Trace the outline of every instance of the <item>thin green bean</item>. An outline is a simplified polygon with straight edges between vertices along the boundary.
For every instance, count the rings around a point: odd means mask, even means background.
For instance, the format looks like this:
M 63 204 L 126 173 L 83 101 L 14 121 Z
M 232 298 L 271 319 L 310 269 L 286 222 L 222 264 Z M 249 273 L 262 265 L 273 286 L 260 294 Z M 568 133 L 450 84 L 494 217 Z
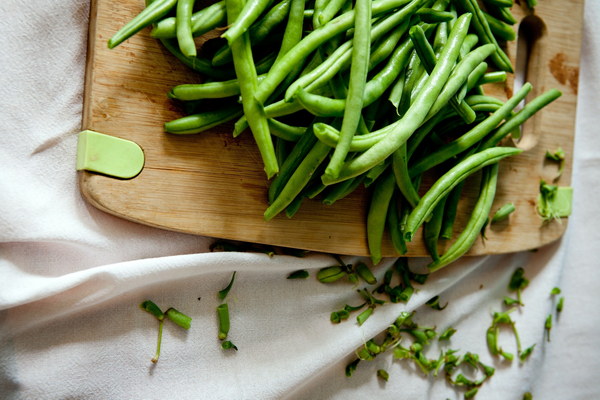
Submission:
M 152 2 L 139 13 L 116 32 L 108 41 L 108 48 L 114 48 L 144 28 L 158 21 L 166 15 L 177 4 L 177 0 L 158 0 Z
M 522 153 L 521 149 L 502 147 L 493 147 L 469 156 L 452 168 L 436 181 L 422 197 L 420 202 L 411 212 L 408 218 L 405 233 L 405 238 L 410 241 L 416 231 L 429 216 L 439 201 L 451 191 L 457 184 L 485 166 L 495 163 L 506 157 Z
M 226 23 L 226 18 L 225 1 L 223 0 L 195 12 L 191 15 L 191 27 L 193 36 L 200 36 L 218 27 L 223 27 Z M 168 17 L 160 20 L 155 24 L 150 33 L 151 37 L 159 39 L 169 39 L 176 38 L 177 32 L 176 17 Z
M 198 54 L 192 33 L 191 18 L 195 0 L 178 0 L 176 10 L 176 21 L 177 39 L 181 52 L 188 57 L 194 57 Z
M 246 1 L 235 20 L 229 20 L 229 28 L 220 36 L 226 39 L 230 45 L 243 35 L 260 16 L 265 9 L 271 4 L 272 0 L 250 0 Z
M 428 265 L 428 269 L 430 273 L 437 271 L 455 261 L 467 252 L 472 246 L 479 236 L 482 228 L 487 221 L 489 213 L 495 197 L 498 175 L 498 163 L 494 163 L 484 169 L 481 184 L 479 198 L 473 210 L 466 226 L 457 239 L 446 252 L 438 259 Z
M 381 176 L 377 181 L 372 195 L 367 217 L 367 241 L 370 255 L 373 265 L 377 265 L 382 260 L 382 246 L 383 236 L 386 224 L 388 210 L 395 186 L 393 174 L 388 171 L 385 175 Z

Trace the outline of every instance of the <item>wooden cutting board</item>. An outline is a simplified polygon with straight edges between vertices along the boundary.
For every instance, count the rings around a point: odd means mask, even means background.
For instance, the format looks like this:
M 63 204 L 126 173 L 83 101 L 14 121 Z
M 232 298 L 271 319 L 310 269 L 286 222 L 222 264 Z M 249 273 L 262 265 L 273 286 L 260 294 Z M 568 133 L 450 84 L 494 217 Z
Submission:
M 93 0 L 91 10 L 89 44 L 82 127 L 136 142 L 143 150 L 146 160 L 142 172 L 133 179 L 124 180 L 84 171 L 80 171 L 80 186 L 83 196 L 97 208 L 126 219 L 155 227 L 205 236 L 348 255 L 368 255 L 365 223 L 368 198 L 364 189 L 331 206 L 326 206 L 317 201 L 306 201 L 292 220 L 282 215 L 268 222 L 263 220 L 268 185 L 251 135 L 245 134 L 233 139 L 230 125 L 215 128 L 210 132 L 188 136 L 174 136 L 163 132 L 163 123 L 183 116 L 181 109 L 165 95 L 176 84 L 200 82 L 202 78 L 179 63 L 145 30 L 113 50 L 107 48 L 108 38 L 143 8 L 143 0 Z M 529 98 L 552 88 L 560 89 L 564 95 L 524 125 L 524 140 L 518 145 L 528 149 L 520 155 L 502 162 L 497 198 L 493 210 L 510 201 L 517 206 L 509 221 L 487 229 L 487 240 L 477 241 L 469 254 L 473 255 L 511 252 L 536 248 L 560 238 L 567 226 L 567 219 L 543 224 L 535 210 L 540 178 L 550 182 L 556 175 L 557 165 L 545 161 L 544 152 L 561 146 L 566 152 L 565 170 L 557 184 L 570 185 L 583 9 L 583 0 L 540 0 L 533 16 L 516 0 L 513 12 L 525 30 L 537 37 L 529 52 L 527 78 L 534 88 Z M 474 185 L 467 185 L 465 200 L 461 204 L 457 228 L 464 224 L 478 188 Z M 409 246 L 408 256 L 424 256 L 426 252 L 418 234 Z M 511 76 L 505 86 L 487 88 L 503 99 L 512 93 L 513 80 Z M 516 66 L 517 50 L 516 40 L 506 51 Z M 384 256 L 397 256 L 385 237 Z

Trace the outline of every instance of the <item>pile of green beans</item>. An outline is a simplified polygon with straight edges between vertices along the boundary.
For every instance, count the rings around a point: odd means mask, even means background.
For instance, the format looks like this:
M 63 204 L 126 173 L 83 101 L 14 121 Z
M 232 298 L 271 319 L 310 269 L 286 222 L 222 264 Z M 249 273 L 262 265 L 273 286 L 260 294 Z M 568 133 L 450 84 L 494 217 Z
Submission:
M 554 88 L 529 101 L 523 109 L 517 109 L 533 88 L 527 83 L 505 102 L 485 94 L 485 84 L 505 81 L 514 68 L 504 49 L 507 41 L 515 40 L 513 0 L 224 0 L 200 8 L 193 0 L 146 0 L 146 7 L 107 42 L 111 49 L 146 27 L 177 59 L 200 74 L 204 83 L 180 83 L 167 94 L 193 112 L 164 124 L 165 131 L 174 134 L 196 134 L 231 121 L 234 137 L 248 131 L 254 136 L 269 184 L 264 219 L 268 221 L 283 213 L 290 219 L 307 199 L 330 205 L 361 188 L 371 195 L 365 228 L 372 263 L 377 264 L 382 260 L 382 244 L 387 232 L 398 255 L 407 253 L 407 244 L 421 230 L 432 261 L 429 267 L 432 272 L 446 266 L 468 252 L 488 220 L 495 194 L 500 160 L 520 153 L 519 149 L 502 144 L 505 137 L 519 135 L 522 123 L 562 94 Z M 460 197 L 468 177 L 479 175 L 480 193 L 465 226 L 455 235 L 454 222 Z M 218 33 L 198 47 L 195 38 L 210 32 Z M 443 255 L 438 253 L 438 244 L 443 240 L 453 240 Z

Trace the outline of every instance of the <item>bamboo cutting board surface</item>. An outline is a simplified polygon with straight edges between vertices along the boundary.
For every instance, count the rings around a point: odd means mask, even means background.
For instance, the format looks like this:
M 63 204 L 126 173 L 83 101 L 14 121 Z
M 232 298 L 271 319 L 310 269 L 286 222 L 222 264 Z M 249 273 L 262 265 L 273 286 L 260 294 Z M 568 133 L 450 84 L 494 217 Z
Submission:
M 107 49 L 107 40 L 123 25 L 143 8 L 143 0 L 92 0 L 83 119 L 82 127 L 135 142 L 144 150 L 145 162 L 142 172 L 133 179 L 123 180 L 85 171 L 80 172 L 81 193 L 92 205 L 116 216 L 159 228 L 212 237 L 348 255 L 368 255 L 365 224 L 368 199 L 365 190 L 360 190 L 329 207 L 315 200 L 304 202 L 299 212 L 291 219 L 281 215 L 268 222 L 263 220 L 268 183 L 251 135 L 245 134 L 233 139 L 231 125 L 221 126 L 199 135 L 177 136 L 163 133 L 163 123 L 184 116 L 180 107 L 167 97 L 167 92 L 177 84 L 201 82 L 202 78 L 182 65 L 144 30 L 113 50 Z M 518 145 L 527 149 L 521 155 L 502 161 L 497 197 L 492 212 L 507 202 L 513 202 L 517 208 L 508 221 L 488 228 L 485 241 L 479 239 L 468 254 L 473 255 L 504 253 L 536 248 L 558 239 L 567 227 L 567 219 L 543 224 L 535 210 L 540 179 L 551 182 L 557 172 L 556 164 L 545 162 L 544 152 L 561 147 L 566 153 L 565 171 L 557 184 L 570 185 L 583 9 L 583 0 L 540 0 L 533 16 L 516 0 L 513 13 L 523 25 L 539 36 L 529 52 L 527 79 L 535 87 L 528 99 L 551 88 L 560 89 L 564 95 L 539 113 L 524 126 L 524 138 Z M 457 230 L 464 224 L 477 193 L 478 184 L 467 185 L 465 199 L 461 202 L 457 224 Z M 488 88 L 495 95 L 504 99 L 512 93 L 513 80 L 511 76 L 505 85 Z M 427 254 L 418 234 L 409 246 L 408 256 L 422 256 Z M 507 53 L 516 65 L 517 49 L 516 41 L 508 45 Z M 385 256 L 397 256 L 386 237 L 383 247 Z

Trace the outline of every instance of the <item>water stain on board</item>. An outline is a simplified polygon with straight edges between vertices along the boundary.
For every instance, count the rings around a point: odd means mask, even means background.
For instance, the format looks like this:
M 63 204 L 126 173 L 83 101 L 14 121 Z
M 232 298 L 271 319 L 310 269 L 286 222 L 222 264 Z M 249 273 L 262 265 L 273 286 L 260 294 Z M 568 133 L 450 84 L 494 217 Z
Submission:
M 577 94 L 578 89 L 579 67 L 569 65 L 567 61 L 567 56 L 563 53 L 557 53 L 551 60 L 550 58 L 548 65 L 551 72 L 557 81 L 564 85 L 568 85 L 573 91 L 573 93 Z

